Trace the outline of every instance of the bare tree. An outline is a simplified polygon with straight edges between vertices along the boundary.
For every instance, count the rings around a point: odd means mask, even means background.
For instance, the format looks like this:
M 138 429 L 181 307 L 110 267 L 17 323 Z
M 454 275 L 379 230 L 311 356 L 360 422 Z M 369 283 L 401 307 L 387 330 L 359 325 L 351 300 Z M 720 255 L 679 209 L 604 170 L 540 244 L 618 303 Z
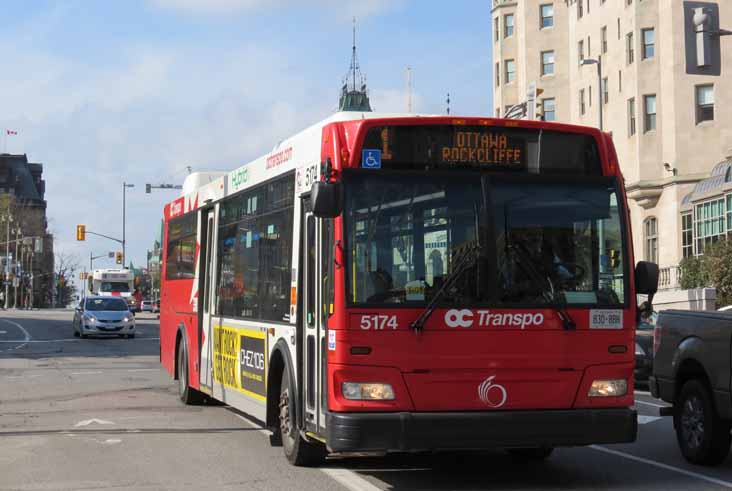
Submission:
M 77 290 L 76 286 L 73 281 L 75 272 L 80 269 L 80 262 L 79 257 L 75 254 L 58 251 L 55 255 L 55 273 L 57 280 L 57 304 L 64 307 L 73 297 Z

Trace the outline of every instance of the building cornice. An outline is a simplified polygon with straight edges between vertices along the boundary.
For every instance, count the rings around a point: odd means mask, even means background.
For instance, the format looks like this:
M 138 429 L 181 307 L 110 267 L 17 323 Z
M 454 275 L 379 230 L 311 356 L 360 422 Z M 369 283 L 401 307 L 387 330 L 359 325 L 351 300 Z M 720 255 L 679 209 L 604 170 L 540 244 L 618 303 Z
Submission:
M 663 179 L 647 180 L 642 180 L 626 185 L 626 189 L 627 197 L 637 202 L 638 205 L 645 209 L 653 208 L 657 203 L 662 193 L 664 188 L 675 185 L 694 184 L 708 177 L 709 173 L 695 173 L 678 176 L 672 176 Z
M 506 1 L 502 2 L 498 2 L 495 4 L 491 10 L 492 13 L 501 8 L 510 7 L 514 7 L 518 5 L 518 1 Z

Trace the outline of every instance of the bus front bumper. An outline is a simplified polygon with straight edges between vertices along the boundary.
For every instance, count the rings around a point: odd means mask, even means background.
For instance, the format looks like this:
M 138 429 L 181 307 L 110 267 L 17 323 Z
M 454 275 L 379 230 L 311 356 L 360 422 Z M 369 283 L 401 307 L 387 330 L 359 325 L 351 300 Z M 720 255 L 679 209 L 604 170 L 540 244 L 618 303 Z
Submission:
M 431 450 L 475 450 L 492 448 L 551 447 L 633 442 L 636 438 L 637 428 L 637 414 L 635 410 L 625 408 L 583 409 L 518 411 L 426 413 L 328 413 L 326 439 L 328 448 L 334 452 L 388 451 L 398 452 L 409 452 Z

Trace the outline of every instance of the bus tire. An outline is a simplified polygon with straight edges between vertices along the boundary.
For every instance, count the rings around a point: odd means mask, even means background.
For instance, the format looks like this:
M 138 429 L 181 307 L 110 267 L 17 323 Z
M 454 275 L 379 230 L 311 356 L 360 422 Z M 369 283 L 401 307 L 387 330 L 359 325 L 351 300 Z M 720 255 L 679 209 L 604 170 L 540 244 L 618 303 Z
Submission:
M 554 450 L 554 447 L 531 447 L 527 448 L 511 448 L 506 451 L 513 457 L 523 460 L 531 460 L 533 461 L 544 460 L 550 457 Z
M 730 431 L 730 423 L 721 419 L 716 410 L 712 396 L 707 384 L 700 380 L 693 379 L 687 381 L 682 387 L 675 405 L 674 420 L 678 443 L 682 454 L 691 463 L 702 465 L 717 465 L 723 462 L 729 453 L 731 440 Z
M 202 400 L 201 393 L 190 387 L 189 383 L 188 372 L 187 347 L 185 341 L 181 340 L 178 347 L 177 359 L 178 361 L 178 371 L 177 375 L 178 381 L 178 392 L 180 400 L 187 405 L 192 405 L 199 404 Z
M 284 452 L 289 462 L 294 465 L 307 467 L 316 466 L 323 462 L 327 453 L 325 447 L 319 443 L 307 441 L 301 436 L 296 424 L 295 411 L 295 402 L 290 397 L 292 390 L 290 386 L 290 377 L 287 369 L 285 369 L 282 376 L 280 392 L 279 407 L 279 426 L 278 430 Z

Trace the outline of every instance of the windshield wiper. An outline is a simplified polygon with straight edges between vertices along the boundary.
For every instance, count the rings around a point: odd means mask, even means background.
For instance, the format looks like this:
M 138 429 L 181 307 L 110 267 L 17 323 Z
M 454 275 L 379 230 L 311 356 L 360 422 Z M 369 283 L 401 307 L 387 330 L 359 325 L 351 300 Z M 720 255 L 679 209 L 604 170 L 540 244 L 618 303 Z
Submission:
M 426 322 L 434 311 L 439 301 L 443 298 L 445 294 L 470 266 L 476 262 L 480 254 L 481 246 L 476 242 L 468 245 L 456 254 L 457 257 L 453 260 L 453 270 L 448 274 L 443 283 L 434 294 L 429 302 L 418 318 L 410 324 L 410 328 L 416 332 L 421 332 Z
M 542 288 L 541 295 L 549 305 L 553 307 L 563 324 L 564 330 L 576 330 L 576 324 L 566 309 L 566 300 L 562 303 L 557 302 L 557 297 L 552 286 L 551 292 Z M 509 243 L 506 248 L 514 252 L 514 256 L 517 260 L 517 263 L 537 285 L 541 285 L 545 280 L 551 285 L 551 280 L 545 278 L 537 271 L 535 266 L 531 260 L 527 261 L 525 252 L 519 247 Z

